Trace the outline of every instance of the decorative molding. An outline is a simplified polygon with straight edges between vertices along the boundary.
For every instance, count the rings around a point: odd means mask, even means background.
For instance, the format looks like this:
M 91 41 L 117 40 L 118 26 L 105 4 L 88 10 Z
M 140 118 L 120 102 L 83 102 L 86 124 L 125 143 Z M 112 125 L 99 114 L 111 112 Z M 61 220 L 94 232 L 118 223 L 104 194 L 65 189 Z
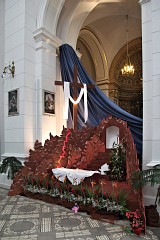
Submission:
M 37 30 L 33 32 L 33 35 L 35 39 L 36 43 L 36 50 L 42 48 L 51 50 L 52 48 L 56 49 L 57 47 L 58 49 L 61 44 L 62 44 L 62 40 L 52 34 L 45 29 L 43 28 L 41 28 L 37 29 Z
M 22 162 L 22 163 L 28 159 L 29 155 L 30 154 L 26 154 L 12 153 L 5 153 L 1 155 L 1 159 L 3 159 L 9 157 L 13 157 L 14 156 L 15 157 Z
M 157 165 L 160 164 L 160 159 L 159 161 L 157 160 L 153 160 L 146 165 L 148 167 L 152 167 Z
M 46 14 L 47 8 L 48 10 L 49 0 L 41 0 L 41 3 L 39 4 L 39 8 L 37 16 L 37 27 L 38 29 L 42 27 L 44 27 L 44 21 Z
M 59 17 L 64 3 L 65 3 L 65 0 L 41 0 L 41 3 L 40 1 L 37 17 L 37 29 L 41 28 L 45 28 L 47 23 L 49 22 L 53 23 L 49 26 L 52 28 L 48 29 L 55 34 Z M 52 15 L 51 13 L 52 11 Z
M 140 0 L 139 3 L 141 5 L 145 4 L 149 2 L 151 2 L 151 0 Z
M 12 181 L 9 185 L 9 182 L 8 184 L 4 183 L 0 183 L 0 188 L 8 189 L 9 190 L 11 186 Z
M 94 63 L 95 68 L 96 72 L 96 79 L 108 79 L 108 73 L 107 68 L 108 70 L 108 64 L 105 52 L 102 44 L 97 34 L 92 29 L 88 27 L 85 27 L 81 29 L 78 39 L 80 41 L 84 44 L 90 53 L 91 56 Z M 99 61 L 98 63 L 95 54 L 95 49 L 93 47 L 95 46 L 91 46 L 88 41 L 89 40 L 85 40 L 84 35 L 85 34 L 88 38 L 89 36 L 92 40 L 94 44 L 97 49 L 97 51 L 98 55 L 101 60 L 102 64 L 103 72 L 101 70 L 100 74 L 98 71 L 99 67 L 97 66 L 101 63 Z M 101 72 L 101 77 L 100 75 Z

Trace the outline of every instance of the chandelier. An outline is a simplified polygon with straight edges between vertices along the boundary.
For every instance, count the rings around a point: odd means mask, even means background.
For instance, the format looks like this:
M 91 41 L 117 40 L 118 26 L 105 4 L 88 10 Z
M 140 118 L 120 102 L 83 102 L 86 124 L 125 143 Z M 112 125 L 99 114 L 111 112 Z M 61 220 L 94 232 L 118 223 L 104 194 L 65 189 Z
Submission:
M 134 75 L 135 70 L 133 65 L 131 64 L 130 57 L 128 51 L 128 31 L 129 33 L 128 26 L 128 15 L 126 15 L 126 32 L 127 40 L 126 44 L 127 50 L 127 54 L 125 63 L 122 69 L 121 70 L 122 75 Z

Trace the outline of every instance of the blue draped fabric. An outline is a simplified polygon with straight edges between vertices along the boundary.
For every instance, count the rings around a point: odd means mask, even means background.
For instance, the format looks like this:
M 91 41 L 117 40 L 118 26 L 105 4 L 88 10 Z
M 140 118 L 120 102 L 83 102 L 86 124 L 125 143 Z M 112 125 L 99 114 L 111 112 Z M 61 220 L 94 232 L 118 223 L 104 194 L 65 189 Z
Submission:
M 73 82 L 74 76 L 74 66 L 77 65 L 78 69 L 78 78 L 81 83 L 91 84 L 95 85 L 95 89 L 88 89 L 88 109 L 89 115 L 87 123 L 87 127 L 91 127 L 99 125 L 102 119 L 106 118 L 110 115 L 115 116 L 113 117 L 119 118 L 127 122 L 128 126 L 130 129 L 136 145 L 137 151 L 140 155 L 142 152 L 142 130 L 143 124 L 142 119 L 132 115 L 119 107 L 114 103 L 96 86 L 94 81 L 91 79 L 82 65 L 74 50 L 71 46 L 67 44 L 60 45 L 60 63 L 62 79 L 63 83 L 65 81 Z M 84 119 L 84 109 L 83 100 L 80 101 L 78 108 L 78 127 L 79 129 L 85 126 Z M 70 110 L 69 114 L 68 127 L 73 128 L 72 117 L 72 104 L 70 104 Z

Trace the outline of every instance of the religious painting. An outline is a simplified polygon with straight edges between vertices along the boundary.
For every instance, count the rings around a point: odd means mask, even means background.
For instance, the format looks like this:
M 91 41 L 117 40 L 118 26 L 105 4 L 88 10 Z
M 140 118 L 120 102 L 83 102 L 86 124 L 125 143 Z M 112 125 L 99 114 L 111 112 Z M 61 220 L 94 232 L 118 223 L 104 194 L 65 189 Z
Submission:
M 14 90 L 13 90 L 9 92 L 8 93 L 8 115 L 10 116 L 17 115 L 19 114 L 18 109 L 18 90 L 16 89 Z
M 55 94 L 51 92 L 47 91 L 44 91 L 44 101 L 43 99 L 44 103 L 44 114 L 50 114 L 48 115 L 52 114 L 55 114 Z

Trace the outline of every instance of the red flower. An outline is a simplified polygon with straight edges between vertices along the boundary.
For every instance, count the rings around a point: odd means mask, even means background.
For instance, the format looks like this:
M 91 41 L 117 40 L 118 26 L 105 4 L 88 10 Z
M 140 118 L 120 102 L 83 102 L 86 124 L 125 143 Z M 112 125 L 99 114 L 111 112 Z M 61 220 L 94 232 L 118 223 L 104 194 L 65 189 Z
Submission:
M 49 181 L 46 181 L 46 185 L 48 188 L 49 184 Z
M 144 225 L 142 215 L 141 215 L 139 210 L 137 208 L 136 211 L 132 212 L 126 212 L 126 217 L 131 220 L 131 226 L 133 229 L 136 228 L 144 228 Z
M 94 190 L 94 194 L 97 195 L 98 194 L 98 190 Z
M 43 183 L 43 179 L 41 179 L 40 182 L 41 186 Z
M 107 199 L 108 199 L 108 195 L 105 191 L 103 194 L 106 198 Z
M 81 190 L 84 194 L 85 191 L 85 188 L 81 188 Z
M 73 188 L 72 187 L 71 191 L 74 195 L 76 192 L 77 191 Z

